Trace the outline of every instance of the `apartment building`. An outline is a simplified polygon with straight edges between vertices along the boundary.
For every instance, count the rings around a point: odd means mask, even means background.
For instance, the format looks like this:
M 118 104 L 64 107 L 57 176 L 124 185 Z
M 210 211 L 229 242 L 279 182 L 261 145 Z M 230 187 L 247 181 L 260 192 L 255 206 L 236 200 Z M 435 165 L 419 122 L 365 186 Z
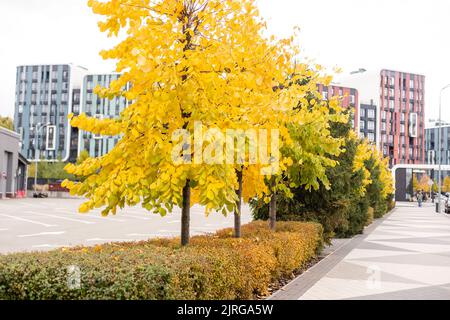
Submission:
M 426 143 L 426 164 L 439 164 L 439 128 L 437 125 L 434 125 L 425 129 Z M 446 124 L 441 126 L 441 163 L 444 165 L 450 165 L 450 124 Z
M 354 88 L 345 87 L 333 84 L 326 86 L 322 84 L 318 84 L 318 90 L 319 92 L 325 100 L 335 96 L 342 97 L 342 106 L 346 108 L 353 108 L 353 115 L 352 126 L 357 133 L 359 130 L 359 98 L 358 91 Z
M 110 87 L 111 82 L 117 80 L 121 74 L 113 73 L 111 74 L 89 74 L 84 77 L 81 95 L 80 113 L 84 113 L 88 116 L 103 119 L 111 119 L 118 118 L 123 110 L 128 106 L 129 102 L 123 97 L 115 97 L 112 99 L 102 98 L 94 93 L 94 89 L 98 86 L 105 88 Z M 89 132 L 81 131 L 80 130 L 79 135 L 78 152 L 85 150 L 89 152 L 90 157 L 98 157 L 107 154 L 117 143 L 120 138 L 119 136 L 105 136 L 95 135 Z M 122 88 L 125 90 L 128 88 Z
M 359 93 L 360 104 L 375 106 L 376 110 L 375 116 L 378 125 L 375 138 L 377 146 L 382 152 L 384 156 L 389 157 L 391 166 L 398 164 L 420 164 L 425 163 L 425 76 L 412 73 L 389 70 L 368 71 L 364 69 L 360 69 L 341 79 L 339 83 L 356 88 Z
M 21 147 L 20 152 L 29 160 L 58 161 L 56 160 L 69 161 L 70 155 L 72 130 L 69 124 L 68 116 L 72 111 L 74 90 L 81 89 L 81 80 L 87 69 L 69 64 L 61 64 L 59 65 L 29 65 L 17 67 L 15 109 L 14 121 L 15 129 L 19 134 L 21 139 Z

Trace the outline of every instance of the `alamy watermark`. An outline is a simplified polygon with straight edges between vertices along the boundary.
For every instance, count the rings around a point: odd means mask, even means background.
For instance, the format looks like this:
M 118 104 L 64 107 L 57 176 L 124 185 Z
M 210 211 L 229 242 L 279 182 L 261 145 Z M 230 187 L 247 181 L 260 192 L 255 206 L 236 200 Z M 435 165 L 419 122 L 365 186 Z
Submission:
M 372 265 L 367 268 L 367 272 L 365 273 L 369 274 L 369 276 L 366 283 L 368 289 L 373 290 L 381 289 L 382 286 L 381 281 L 381 270 L 380 266 Z
M 69 290 L 76 290 L 81 289 L 81 271 L 80 267 L 75 265 L 72 265 L 67 267 L 66 272 L 67 270 L 67 286 Z
M 227 164 L 231 165 L 235 164 L 261 165 L 261 174 L 266 175 L 272 175 L 277 173 L 279 169 L 280 157 L 279 143 L 280 133 L 278 129 L 249 129 L 245 130 L 239 129 L 231 129 L 221 130 L 218 128 L 209 128 L 205 130 L 203 123 L 199 121 L 194 123 L 194 130 L 193 135 L 189 130 L 181 129 L 175 131 L 172 135 L 172 141 L 174 145 L 172 151 L 172 161 L 177 164 L 199 164 L 218 165 Z

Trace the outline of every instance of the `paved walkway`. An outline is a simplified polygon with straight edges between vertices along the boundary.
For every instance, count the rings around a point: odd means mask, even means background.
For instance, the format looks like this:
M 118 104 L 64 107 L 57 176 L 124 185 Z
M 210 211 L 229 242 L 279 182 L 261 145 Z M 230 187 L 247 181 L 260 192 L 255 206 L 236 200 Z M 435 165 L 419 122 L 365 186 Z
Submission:
M 404 300 L 425 299 L 450 299 L 450 216 L 443 214 L 436 214 L 430 203 L 423 208 L 418 208 L 410 204 L 400 204 L 395 211 L 366 230 L 365 234 L 343 243 L 341 241 L 338 248 L 318 264 L 273 296 L 272 299 L 334 299 L 400 299 Z

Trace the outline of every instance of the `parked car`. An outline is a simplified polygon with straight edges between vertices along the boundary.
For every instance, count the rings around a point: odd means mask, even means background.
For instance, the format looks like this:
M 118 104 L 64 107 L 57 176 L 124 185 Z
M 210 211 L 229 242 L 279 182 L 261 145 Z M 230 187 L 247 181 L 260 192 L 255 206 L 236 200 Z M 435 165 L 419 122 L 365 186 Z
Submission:
M 33 198 L 48 198 L 48 194 L 47 193 L 39 192 L 37 193 L 33 193 Z

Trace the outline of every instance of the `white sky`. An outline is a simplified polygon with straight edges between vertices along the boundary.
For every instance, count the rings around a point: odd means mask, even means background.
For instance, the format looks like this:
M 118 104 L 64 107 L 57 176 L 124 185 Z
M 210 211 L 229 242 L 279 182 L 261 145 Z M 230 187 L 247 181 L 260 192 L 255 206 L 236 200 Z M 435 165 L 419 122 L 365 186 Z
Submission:
M 299 41 L 305 55 L 328 67 L 339 66 L 346 72 L 362 67 L 367 69 L 384 68 L 426 74 L 426 118 L 436 118 L 439 101 L 439 89 L 450 82 L 450 1 L 446 0 L 258 0 L 261 12 L 268 21 L 269 30 L 276 35 L 285 36 L 291 34 L 293 26 L 298 25 L 301 29 Z M 0 0 L 0 115 L 13 115 L 14 109 L 15 69 L 17 65 L 48 63 L 72 63 L 85 66 L 92 72 L 111 72 L 115 68 L 112 63 L 101 59 L 98 54 L 100 50 L 111 46 L 111 40 L 99 32 L 96 25 L 97 17 L 92 14 L 86 4 L 88 0 Z M 450 91 L 444 96 L 443 119 L 450 121 Z

